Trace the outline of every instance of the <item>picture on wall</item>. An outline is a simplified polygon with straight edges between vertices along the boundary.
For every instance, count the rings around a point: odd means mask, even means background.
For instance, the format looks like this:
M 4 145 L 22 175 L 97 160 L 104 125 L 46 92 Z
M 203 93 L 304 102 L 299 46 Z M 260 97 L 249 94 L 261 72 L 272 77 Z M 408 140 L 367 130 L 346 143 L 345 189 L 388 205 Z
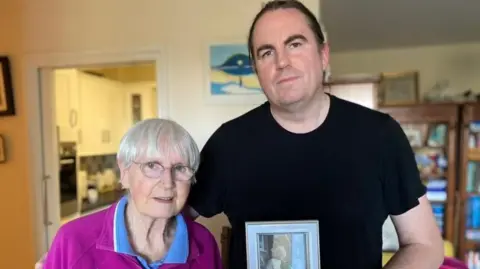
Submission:
M 318 221 L 287 221 L 283 222 L 246 222 L 247 253 L 247 264 L 248 269 L 273 269 L 278 268 L 301 269 L 320 269 L 319 240 L 319 236 Z
M 229 103 L 233 102 L 238 103 L 260 103 L 266 100 L 251 62 L 250 61 L 247 44 L 233 43 L 231 44 L 217 44 L 209 46 L 209 74 L 208 95 L 210 99 Z
M 14 115 L 15 113 L 14 103 L 13 90 L 9 58 L 2 56 L 4 57 L 0 57 L 0 116 L 7 116 Z
M 0 163 L 2 163 L 6 162 L 5 143 L 4 139 L 2 135 L 0 135 Z

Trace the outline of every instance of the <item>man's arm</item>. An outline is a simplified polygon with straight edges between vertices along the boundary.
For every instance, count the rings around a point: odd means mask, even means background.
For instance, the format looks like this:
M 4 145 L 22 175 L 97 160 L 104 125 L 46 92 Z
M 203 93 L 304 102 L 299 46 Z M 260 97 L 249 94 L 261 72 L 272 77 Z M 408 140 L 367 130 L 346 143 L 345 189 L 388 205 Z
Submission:
M 419 199 L 419 205 L 415 207 L 403 214 L 391 217 L 396 229 L 399 239 L 400 249 L 385 266 L 385 269 L 409 269 L 413 268 L 424 269 L 438 269 L 442 263 L 444 258 L 444 251 L 443 240 L 434 218 L 430 204 L 425 195 Z
M 398 122 L 389 117 L 382 129 L 383 135 L 382 139 L 383 185 L 383 193 L 388 215 L 390 215 L 398 235 L 400 248 L 387 265 L 387 269 L 413 268 L 418 269 L 438 269 L 443 261 L 443 241 L 429 202 L 426 197 L 426 188 L 421 180 L 414 153 L 402 128 Z
M 228 144 L 225 139 L 225 133 L 221 125 L 209 139 L 201 151 L 199 168 L 195 175 L 196 182 L 192 185 L 188 199 L 183 213 L 194 219 L 200 216 L 210 218 L 222 212 L 224 208 L 225 181 L 228 176 L 226 175 L 230 164 L 230 159 L 227 152 Z

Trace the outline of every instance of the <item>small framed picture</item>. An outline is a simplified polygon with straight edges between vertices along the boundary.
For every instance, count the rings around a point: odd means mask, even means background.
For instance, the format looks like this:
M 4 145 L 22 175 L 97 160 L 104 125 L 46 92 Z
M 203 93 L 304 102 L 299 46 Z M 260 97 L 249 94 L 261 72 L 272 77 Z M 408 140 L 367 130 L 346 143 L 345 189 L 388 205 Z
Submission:
M 0 163 L 2 163 L 6 162 L 5 143 L 4 139 L 2 135 L 0 135 Z
M 428 124 L 401 124 L 402 128 L 408 139 L 412 147 L 421 147 L 425 146 L 429 127 Z
M 419 73 L 416 71 L 405 71 L 407 72 L 391 73 L 383 73 L 378 93 L 378 99 L 379 105 L 408 105 L 417 104 L 419 101 Z
M 260 222 L 246 222 L 247 267 L 247 269 L 273 269 L 277 268 L 302 269 L 320 269 L 319 225 L 317 220 L 305 221 L 282 221 Z
M 12 82 L 11 69 L 9 58 L 4 56 L 0 56 L 0 116 L 10 116 L 15 115 L 14 97 L 13 90 Z

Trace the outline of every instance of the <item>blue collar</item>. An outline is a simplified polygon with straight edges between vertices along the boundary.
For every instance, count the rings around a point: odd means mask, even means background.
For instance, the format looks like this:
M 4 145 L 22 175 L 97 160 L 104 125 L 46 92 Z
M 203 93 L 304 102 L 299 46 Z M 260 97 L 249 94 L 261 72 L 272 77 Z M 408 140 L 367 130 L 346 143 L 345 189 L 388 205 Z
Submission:
M 189 243 L 187 226 L 182 215 L 178 214 L 176 217 L 177 223 L 175 237 L 164 259 L 150 264 L 148 264 L 146 260 L 135 253 L 129 241 L 128 232 L 126 227 L 125 212 L 128 201 L 127 196 L 123 196 L 117 204 L 115 211 L 114 222 L 114 251 L 136 257 L 145 269 L 155 269 L 164 264 L 173 264 L 186 263 L 189 253 Z

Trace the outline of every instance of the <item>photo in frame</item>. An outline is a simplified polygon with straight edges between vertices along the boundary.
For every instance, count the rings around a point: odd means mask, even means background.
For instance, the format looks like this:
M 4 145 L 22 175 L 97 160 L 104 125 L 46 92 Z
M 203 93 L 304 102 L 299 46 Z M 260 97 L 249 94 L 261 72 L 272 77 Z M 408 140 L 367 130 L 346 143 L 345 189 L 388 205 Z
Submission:
M 260 104 L 266 101 L 266 98 L 261 87 L 254 69 L 249 57 L 248 47 L 245 43 L 239 42 L 208 43 L 208 67 L 206 91 L 207 103 L 216 104 Z
M 10 116 L 15 115 L 13 88 L 11 72 L 11 68 L 9 59 L 5 56 L 0 56 L 0 116 Z
M 0 163 L 2 163 L 6 162 L 5 141 L 3 136 L 1 134 L 0 137 Z
M 405 71 L 407 72 L 391 73 L 382 73 L 382 77 L 380 82 L 378 94 L 378 101 L 379 105 L 409 105 L 418 103 L 419 99 L 419 72 L 415 71 Z
M 305 221 L 280 221 L 258 222 L 246 222 L 247 269 L 263 269 L 278 268 L 301 269 L 321 269 L 320 256 L 319 233 L 319 224 L 317 220 L 307 220 Z

